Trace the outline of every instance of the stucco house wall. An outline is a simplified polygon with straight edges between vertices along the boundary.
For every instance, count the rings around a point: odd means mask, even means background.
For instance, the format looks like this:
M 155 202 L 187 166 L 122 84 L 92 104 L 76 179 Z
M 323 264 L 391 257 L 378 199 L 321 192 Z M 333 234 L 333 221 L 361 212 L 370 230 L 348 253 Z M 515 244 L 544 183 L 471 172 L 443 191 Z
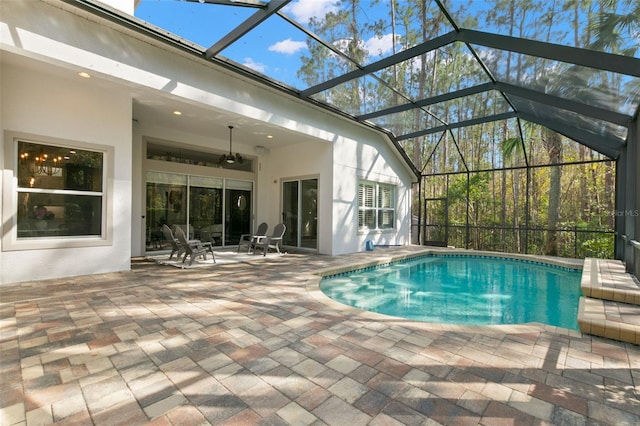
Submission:
M 13 141 L 6 138 L 16 134 L 36 140 L 49 140 L 53 138 L 70 142 L 89 143 L 113 147 L 112 171 L 112 192 L 109 197 L 111 220 L 111 229 L 106 230 L 112 243 L 93 247 L 17 250 L 7 250 L 7 241 L 13 217 L 6 212 L 7 198 L 14 195 L 9 189 L 13 176 L 6 168 L 3 173 L 3 211 L 2 224 L 3 246 L 0 255 L 0 282 L 5 283 L 130 269 L 130 247 L 131 229 L 130 225 L 131 195 L 131 98 L 125 93 L 109 90 L 104 90 L 90 82 L 79 84 L 72 77 L 66 78 L 35 70 L 1 64 L 1 128 L 2 146 L 12 145 Z M 2 149 L 0 155 L 0 165 L 14 159 L 5 157 L 7 149 Z
M 383 141 L 374 138 L 366 139 L 352 132 L 349 137 L 345 137 L 336 145 L 333 155 L 334 202 L 332 206 L 334 217 L 342 219 L 333 223 L 334 247 L 334 254 L 350 253 L 365 250 L 365 241 L 370 240 L 376 245 L 405 245 L 410 243 L 410 211 L 412 178 L 408 173 L 402 173 L 403 168 L 400 162 Z M 360 180 L 394 185 L 396 189 L 395 199 L 396 207 L 395 228 L 390 230 L 358 231 L 358 184 Z

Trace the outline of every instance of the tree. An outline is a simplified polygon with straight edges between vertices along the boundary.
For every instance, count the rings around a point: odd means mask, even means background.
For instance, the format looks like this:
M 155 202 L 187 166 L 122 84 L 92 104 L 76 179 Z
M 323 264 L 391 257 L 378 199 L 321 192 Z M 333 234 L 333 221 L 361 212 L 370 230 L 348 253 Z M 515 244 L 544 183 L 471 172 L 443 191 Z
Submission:
M 543 144 L 549 156 L 549 163 L 553 165 L 550 172 L 549 202 L 548 203 L 546 245 L 545 254 L 552 256 L 558 256 L 558 251 L 557 230 L 559 215 L 562 169 L 560 165 L 562 163 L 563 151 L 562 139 L 560 135 L 552 130 L 544 128 L 542 139 Z
M 519 156 L 524 154 L 524 147 L 520 138 L 513 137 L 502 140 L 501 149 L 506 167 L 506 160 L 510 160 L 513 162 L 515 155 Z M 519 223 L 517 211 L 517 206 L 519 198 L 519 191 L 520 185 L 518 177 L 518 171 L 514 169 L 512 178 L 513 186 L 513 222 L 512 226 L 517 230 L 519 227 Z M 515 247 L 520 248 L 519 232 L 515 232 Z M 505 136 L 507 136 L 507 130 L 505 126 Z M 503 193 L 506 193 L 506 188 L 503 188 Z M 503 202 L 506 206 L 506 197 Z

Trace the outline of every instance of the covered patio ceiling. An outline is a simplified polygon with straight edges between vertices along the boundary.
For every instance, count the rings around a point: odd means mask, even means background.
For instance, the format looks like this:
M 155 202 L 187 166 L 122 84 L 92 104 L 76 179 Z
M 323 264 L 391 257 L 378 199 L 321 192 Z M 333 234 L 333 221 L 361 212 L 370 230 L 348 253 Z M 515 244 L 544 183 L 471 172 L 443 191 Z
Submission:
M 558 1 L 538 0 L 520 1 L 488 0 L 482 1 L 442 0 L 138 0 L 134 17 L 89 0 L 65 0 L 144 33 L 305 100 L 387 132 L 396 145 L 462 127 L 515 118 L 545 126 L 611 158 L 617 158 L 628 139 L 629 128 L 638 115 L 640 100 L 640 2 L 629 0 Z

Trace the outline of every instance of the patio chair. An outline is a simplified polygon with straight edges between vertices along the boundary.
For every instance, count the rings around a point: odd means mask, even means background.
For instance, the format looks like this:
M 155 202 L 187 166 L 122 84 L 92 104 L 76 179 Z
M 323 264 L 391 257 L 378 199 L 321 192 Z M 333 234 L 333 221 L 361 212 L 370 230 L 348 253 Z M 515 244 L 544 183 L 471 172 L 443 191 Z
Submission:
M 266 236 L 268 228 L 268 224 L 265 222 L 263 222 L 258 225 L 257 231 L 253 234 L 241 234 L 239 242 L 237 251 L 239 254 L 241 246 L 246 245 L 248 254 L 255 239 L 260 236 Z
M 189 256 L 189 266 L 191 266 L 195 258 L 201 256 L 206 260 L 206 254 L 208 250 L 211 254 L 215 264 L 216 261 L 211 242 L 202 242 L 198 240 L 188 240 L 184 232 L 181 227 L 176 227 L 176 234 L 179 245 L 184 248 L 185 252 L 182 262 L 183 264 Z
M 184 248 L 180 245 L 177 239 L 168 225 L 164 224 L 162 226 L 162 230 L 165 240 L 168 241 L 171 247 L 172 251 L 170 255 L 169 259 L 170 261 L 175 253 L 178 260 L 184 252 Z
M 286 230 L 286 226 L 282 223 L 280 223 L 275 226 L 273 234 L 270 236 L 259 236 L 251 243 L 251 247 L 255 253 L 256 248 L 261 248 L 265 257 L 270 248 L 276 250 L 279 255 L 280 253 L 280 247 Z
M 215 246 L 217 240 L 221 240 L 222 234 L 222 224 L 213 224 L 211 225 L 203 226 L 199 231 L 201 241 L 210 242 Z

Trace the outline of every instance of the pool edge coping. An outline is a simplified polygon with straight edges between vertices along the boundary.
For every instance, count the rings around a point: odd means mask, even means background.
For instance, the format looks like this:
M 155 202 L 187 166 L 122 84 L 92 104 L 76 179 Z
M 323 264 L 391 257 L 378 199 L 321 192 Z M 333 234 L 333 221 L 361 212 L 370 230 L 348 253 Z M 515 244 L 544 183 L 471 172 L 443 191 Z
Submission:
M 634 309 L 640 313 L 640 285 L 636 279 L 626 271 L 624 264 L 619 260 L 609 259 L 587 258 L 584 265 L 581 286 L 583 295 L 580 299 L 578 322 L 580 330 L 584 333 L 633 344 L 640 345 L 640 325 L 625 322 L 619 308 L 624 307 L 628 314 L 629 309 Z
M 447 249 L 430 248 L 407 254 L 384 257 L 378 258 L 374 260 L 336 267 L 331 267 L 314 272 L 313 274 L 325 277 L 331 275 L 335 275 L 360 269 L 386 265 L 391 263 L 409 260 L 430 255 L 463 255 L 473 257 L 485 257 L 500 258 L 533 262 L 564 268 L 576 270 L 582 270 L 584 266 L 584 260 L 579 259 L 563 258 L 535 255 L 472 250 L 460 249 Z

